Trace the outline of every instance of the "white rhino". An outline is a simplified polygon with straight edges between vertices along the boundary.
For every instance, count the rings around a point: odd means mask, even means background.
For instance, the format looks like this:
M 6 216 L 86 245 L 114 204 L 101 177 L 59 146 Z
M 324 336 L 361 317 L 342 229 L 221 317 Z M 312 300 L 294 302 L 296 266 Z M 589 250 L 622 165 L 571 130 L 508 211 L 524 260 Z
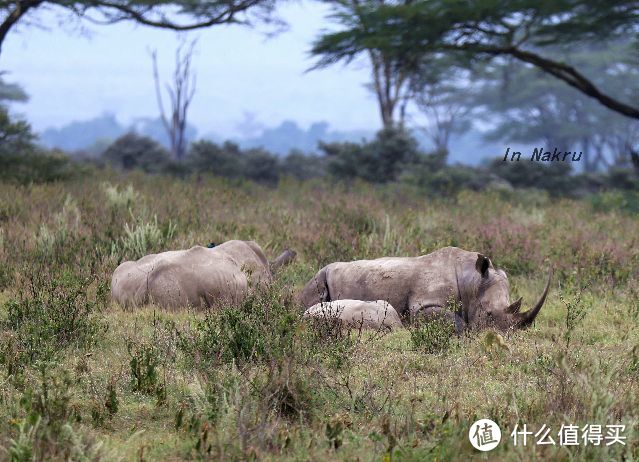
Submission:
M 499 329 L 524 328 L 532 323 L 544 304 L 550 285 L 550 275 L 544 292 L 535 306 L 527 312 L 520 312 L 521 300 L 510 303 L 508 278 L 503 270 L 494 268 L 490 259 L 481 254 L 453 247 L 447 247 L 419 257 L 390 257 L 368 260 L 332 263 L 321 269 L 307 284 L 300 295 L 300 302 L 305 307 L 310 307 L 318 303 L 342 299 L 369 300 L 386 299 L 402 317 L 424 316 L 429 317 L 443 314 L 453 319 L 458 333 L 467 328 L 495 327 Z M 458 304 L 455 314 L 443 310 L 451 299 Z
M 307 309 L 303 315 L 303 318 L 310 319 L 338 319 L 345 325 L 357 328 L 385 329 L 392 329 L 403 326 L 396 310 L 385 300 L 366 301 L 347 299 L 318 303 Z
M 272 277 L 272 271 L 289 262 L 295 257 L 295 252 L 287 250 L 270 264 L 259 245 L 252 241 L 231 240 L 212 248 L 196 246 L 186 250 L 170 251 L 148 255 L 136 261 L 127 261 L 118 266 L 113 274 L 111 285 L 112 298 L 124 307 L 154 303 L 165 308 L 193 307 L 200 308 L 239 303 L 247 296 L 249 284 L 258 285 L 269 282 Z

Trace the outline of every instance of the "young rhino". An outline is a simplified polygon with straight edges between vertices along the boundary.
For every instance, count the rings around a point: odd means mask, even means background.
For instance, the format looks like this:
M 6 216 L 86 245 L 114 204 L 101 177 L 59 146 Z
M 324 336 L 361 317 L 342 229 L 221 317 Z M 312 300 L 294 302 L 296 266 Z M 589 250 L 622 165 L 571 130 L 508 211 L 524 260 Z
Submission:
M 347 299 L 327 302 L 321 302 L 314 305 L 305 311 L 302 318 L 311 319 L 339 319 L 344 325 L 356 328 L 385 329 L 391 330 L 402 326 L 400 318 L 396 310 L 387 302 L 383 300 L 366 301 Z

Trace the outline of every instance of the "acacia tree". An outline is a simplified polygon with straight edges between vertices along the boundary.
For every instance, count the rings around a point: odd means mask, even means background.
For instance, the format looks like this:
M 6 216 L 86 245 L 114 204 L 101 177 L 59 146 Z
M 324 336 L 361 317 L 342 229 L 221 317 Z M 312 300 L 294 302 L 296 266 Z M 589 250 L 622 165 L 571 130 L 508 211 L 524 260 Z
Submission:
M 383 127 L 389 129 L 403 126 L 406 105 L 410 95 L 409 81 L 411 73 L 419 61 L 416 54 L 404 48 L 399 49 L 392 44 L 376 36 L 377 25 L 369 20 L 371 11 L 389 5 L 391 0 L 336 0 L 331 2 L 333 9 L 332 18 L 343 27 L 341 31 L 321 34 L 312 45 L 311 53 L 319 58 L 313 69 L 322 68 L 340 62 L 348 63 L 361 55 L 366 55 L 370 63 L 372 81 L 370 86 L 375 94 L 378 104 Z M 412 0 L 401 0 L 408 3 Z
M 484 70 L 481 86 L 474 103 L 483 109 L 483 119 L 492 121 L 493 127 L 488 133 L 488 139 L 519 141 L 530 143 L 544 142 L 546 146 L 556 147 L 560 150 L 581 150 L 583 154 L 582 168 L 587 172 L 594 172 L 609 167 L 627 167 L 630 163 L 630 148 L 639 142 L 639 121 L 612 112 L 592 99 L 532 66 L 520 66 L 510 60 L 502 63 L 492 62 Z M 612 44 L 584 45 L 571 49 L 572 59 L 599 85 L 620 93 L 625 91 L 639 95 L 639 69 L 634 69 L 630 66 L 634 54 L 627 41 Z M 560 56 L 563 50 L 549 49 L 545 52 L 552 56 Z
M 170 102 L 170 119 L 166 114 L 164 107 L 157 63 L 157 51 L 151 53 L 153 64 L 153 72 L 156 92 L 156 96 L 162 122 L 169 138 L 171 152 L 175 160 L 181 161 L 186 153 L 186 140 L 185 133 L 187 125 L 187 118 L 188 110 L 194 96 L 196 87 L 196 78 L 191 67 L 193 53 L 196 42 L 195 40 L 188 45 L 183 41 L 175 52 L 175 66 L 172 83 L 165 86 Z
M 639 119 L 639 106 L 627 103 L 633 98 L 624 92 L 614 93 L 598 85 L 577 66 L 547 55 L 543 50 L 550 45 L 566 45 L 568 49 L 575 44 L 586 41 L 593 42 L 631 36 L 636 40 L 636 31 L 639 24 L 639 2 L 628 0 L 613 0 L 605 2 L 594 0 L 557 0 L 550 2 L 531 0 L 479 2 L 461 2 L 457 0 L 416 0 L 411 2 L 378 5 L 363 12 L 367 29 L 352 29 L 338 37 L 342 39 L 332 45 L 344 55 L 351 55 L 366 43 L 375 43 L 378 47 L 392 46 L 398 53 L 411 52 L 457 51 L 480 58 L 488 57 L 510 56 L 521 62 L 529 64 L 564 82 L 613 111 L 631 118 Z
M 54 7 L 83 19 L 103 24 L 112 24 L 125 21 L 131 21 L 152 27 L 183 31 L 203 28 L 219 24 L 240 23 L 250 23 L 251 16 L 266 20 L 274 7 L 274 0 L 157 0 L 153 1 L 143 0 L 1 0 L 0 5 L 0 50 L 9 32 L 34 13 L 47 7 Z
M 472 125 L 469 119 L 475 105 L 475 88 L 470 77 L 470 69 L 447 55 L 430 55 L 427 64 L 418 72 L 412 74 L 410 83 L 411 95 L 417 109 L 427 120 L 426 124 L 417 123 L 431 140 L 436 150 L 447 153 L 451 135 L 467 129 Z

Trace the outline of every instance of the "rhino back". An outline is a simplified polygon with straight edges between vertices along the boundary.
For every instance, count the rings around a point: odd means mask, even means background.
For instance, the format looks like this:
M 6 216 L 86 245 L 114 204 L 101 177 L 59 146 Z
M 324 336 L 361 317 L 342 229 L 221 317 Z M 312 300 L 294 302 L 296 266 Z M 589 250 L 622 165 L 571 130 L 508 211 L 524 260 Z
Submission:
M 443 306 L 456 288 L 456 275 L 455 268 L 474 264 L 478 253 L 466 251 L 455 247 L 447 247 L 421 257 L 388 257 L 371 260 L 361 260 L 350 262 L 339 262 L 328 265 L 326 278 L 331 300 L 342 298 L 362 300 L 387 300 L 402 315 L 415 312 L 424 307 L 433 306 Z
M 347 299 L 328 302 L 319 303 L 306 310 L 304 314 L 304 318 L 314 318 L 318 319 L 335 318 L 339 318 L 344 324 L 356 327 L 369 328 L 378 328 L 385 327 L 393 329 L 402 326 L 401 321 L 397 312 L 389 303 L 384 300 L 366 301 Z
M 340 262 L 329 265 L 327 269 L 327 284 L 331 300 L 346 299 L 362 300 L 366 301 L 382 299 L 387 301 L 401 312 L 407 306 L 410 290 L 413 285 L 415 276 L 415 265 L 414 258 L 387 257 L 374 260 L 361 260 L 350 262 Z
M 228 241 L 212 249 L 196 246 L 186 250 L 170 251 L 148 255 L 134 262 L 124 262 L 115 271 L 112 280 L 112 295 L 117 302 L 125 306 L 145 304 L 151 301 L 167 308 L 191 306 L 196 307 L 219 305 L 225 303 L 237 303 L 247 294 L 249 282 L 246 273 L 250 274 L 250 281 L 259 284 L 270 280 L 270 273 L 267 260 L 258 245 L 252 242 L 238 241 Z
M 172 308 L 189 306 L 196 307 L 218 306 L 228 303 L 236 303 L 244 298 L 248 290 L 248 283 L 247 278 L 237 261 L 229 257 L 222 255 L 212 259 L 185 259 L 181 261 L 163 261 L 158 263 L 149 279 L 148 289 L 149 299 L 155 303 L 165 308 Z
M 229 257 L 235 261 L 239 268 L 249 274 L 253 283 L 260 284 L 271 280 L 271 275 L 268 261 L 264 253 L 259 245 L 253 241 L 230 240 L 212 249 L 204 249 L 211 251 L 214 255 L 222 257 L 223 256 Z

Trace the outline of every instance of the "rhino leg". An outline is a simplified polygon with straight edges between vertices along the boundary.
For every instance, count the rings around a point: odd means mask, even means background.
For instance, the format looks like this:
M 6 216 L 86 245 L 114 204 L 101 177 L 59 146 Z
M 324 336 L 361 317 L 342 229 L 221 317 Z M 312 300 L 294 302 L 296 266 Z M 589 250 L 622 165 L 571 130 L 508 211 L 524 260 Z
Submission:
M 308 282 L 300 294 L 299 301 L 304 308 L 308 308 L 318 303 L 331 301 L 328 287 L 327 276 L 327 267 L 324 267 Z

